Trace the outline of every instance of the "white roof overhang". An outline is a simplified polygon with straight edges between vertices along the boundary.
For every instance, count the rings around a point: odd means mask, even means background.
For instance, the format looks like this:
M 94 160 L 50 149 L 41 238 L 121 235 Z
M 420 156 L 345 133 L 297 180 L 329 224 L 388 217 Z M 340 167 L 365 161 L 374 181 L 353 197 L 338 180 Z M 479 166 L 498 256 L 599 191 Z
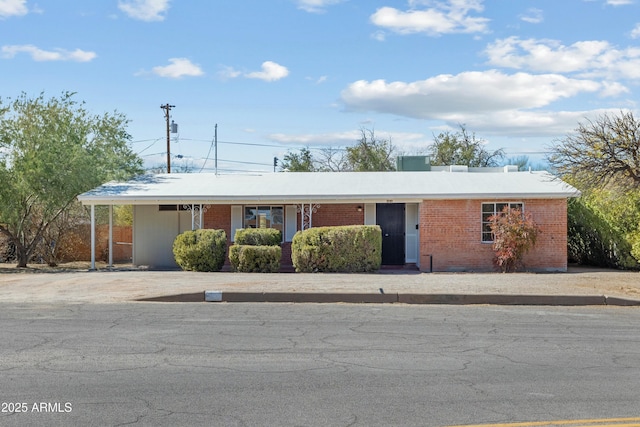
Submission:
M 247 204 L 350 203 L 372 203 L 393 202 L 408 203 L 431 199 L 483 199 L 564 198 L 580 196 L 580 192 L 547 172 L 332 172 L 302 173 L 294 172 L 257 175 L 175 174 L 145 175 L 124 183 L 110 182 L 80 195 L 78 199 L 85 205 L 103 205 L 126 204 L 142 205 L 163 204 Z

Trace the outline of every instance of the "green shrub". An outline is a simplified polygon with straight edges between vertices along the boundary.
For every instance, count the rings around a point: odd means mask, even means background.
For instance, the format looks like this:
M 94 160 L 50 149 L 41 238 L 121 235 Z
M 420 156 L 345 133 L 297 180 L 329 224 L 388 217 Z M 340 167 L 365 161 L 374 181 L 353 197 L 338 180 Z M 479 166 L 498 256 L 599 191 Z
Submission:
M 243 272 L 253 272 L 274 273 L 280 271 L 281 250 L 281 246 L 270 246 L 234 245 L 230 247 L 229 254 L 230 262 L 234 271 Z
M 615 227 L 619 222 L 607 216 L 611 211 L 593 209 L 589 199 L 583 196 L 577 199 L 570 199 L 568 203 L 567 219 L 568 223 L 568 253 L 569 261 L 581 264 L 608 268 L 627 269 L 638 269 L 640 257 L 640 236 L 632 231 L 626 238 L 624 233 Z
M 184 270 L 199 271 L 203 271 L 207 272 L 220 270 L 224 263 L 226 252 L 226 234 L 224 230 L 202 229 L 191 231 L 187 231 L 177 236 L 173 244 L 173 252 L 176 263 Z
M 293 264 L 297 272 L 368 272 L 378 270 L 381 264 L 382 252 L 382 234 L 379 226 L 355 225 L 351 226 L 323 227 L 312 228 L 296 233 L 293 239 L 291 248 Z
M 282 234 L 279 230 L 270 228 L 248 228 L 246 229 L 237 229 L 234 238 L 234 244 L 239 245 L 266 246 L 279 246 L 282 241 Z

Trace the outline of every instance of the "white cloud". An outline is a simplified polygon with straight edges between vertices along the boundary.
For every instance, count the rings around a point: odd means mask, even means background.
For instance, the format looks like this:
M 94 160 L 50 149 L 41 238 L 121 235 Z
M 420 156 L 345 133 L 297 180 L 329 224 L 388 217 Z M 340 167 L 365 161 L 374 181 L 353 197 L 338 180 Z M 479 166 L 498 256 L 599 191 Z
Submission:
M 224 80 L 235 78 L 236 78 L 242 75 L 242 73 L 243 72 L 235 70 L 233 67 L 225 66 L 217 73 L 218 77 Z
M 11 16 L 20 16 L 24 15 L 28 13 L 28 9 L 26 5 L 26 0 L 0 0 L 0 18 L 3 18 Z
M 557 101 L 601 90 L 618 91 L 623 89 L 614 84 L 607 86 L 593 80 L 573 79 L 555 74 L 534 75 L 525 73 L 505 74 L 495 70 L 482 72 L 467 72 L 456 75 L 439 75 L 425 80 L 412 82 L 358 81 L 351 84 L 340 94 L 347 111 L 371 111 L 418 119 L 443 120 L 454 127 L 461 122 L 476 130 L 483 130 L 498 133 L 502 130 L 513 133 L 552 134 L 560 128 L 564 131 L 565 119 L 576 123 L 574 113 L 545 112 L 540 110 Z
M 225 66 L 217 73 L 218 77 L 224 80 L 241 77 L 253 79 L 257 79 L 269 82 L 276 81 L 288 76 L 289 70 L 285 67 L 272 61 L 266 61 L 262 63 L 261 71 L 247 72 L 240 71 L 230 66 Z M 321 83 L 327 78 L 323 75 L 316 83 Z
M 525 137 L 557 137 L 573 131 L 578 123 L 583 121 L 587 118 L 594 118 L 606 113 L 615 115 L 620 113 L 620 108 L 616 109 L 603 109 L 579 111 L 538 111 L 512 110 L 479 114 L 452 115 L 443 119 L 453 127 L 461 123 L 477 132 L 488 134 L 504 136 L 512 138 L 516 136 Z
M 170 0 L 119 0 L 118 4 L 118 8 L 128 15 L 131 18 L 149 22 L 152 21 L 161 21 L 165 19 L 165 15 L 169 7 Z
M 383 80 L 353 82 L 342 92 L 341 98 L 348 109 L 359 111 L 375 111 L 422 119 L 437 118 L 444 114 L 457 112 L 500 111 L 512 109 L 527 109 L 544 107 L 557 100 L 574 96 L 584 92 L 595 92 L 602 86 L 596 81 L 572 79 L 560 75 L 550 74 L 535 75 L 526 73 L 506 74 L 493 70 L 481 72 L 466 72 L 455 75 L 440 75 L 424 80 L 407 83 L 398 81 L 388 83 Z
M 290 134 L 278 133 L 267 135 L 270 140 L 278 143 L 294 145 L 319 146 L 329 146 L 338 147 L 347 145 L 351 145 L 361 137 L 359 131 L 353 130 L 353 131 L 328 133 L 310 134 Z
M 582 41 L 566 46 L 555 40 L 520 39 L 516 36 L 505 39 L 497 40 L 488 46 L 485 52 L 492 66 L 527 70 L 539 72 L 570 73 L 580 73 L 584 77 L 604 76 L 608 78 L 621 77 L 636 79 L 640 78 L 640 48 L 617 49 L 605 41 Z
M 607 5 L 616 6 L 628 5 L 633 4 L 634 0 L 608 0 L 606 1 Z
M 481 12 L 484 8 L 481 0 L 456 0 L 429 2 L 413 0 L 409 2 L 410 6 L 430 5 L 434 7 L 419 10 L 412 8 L 406 12 L 390 7 L 383 7 L 377 10 L 370 18 L 375 25 L 401 34 L 424 33 L 434 36 L 452 33 L 470 33 L 487 32 L 489 19 L 476 16 L 470 16 L 470 12 Z
M 254 79 L 258 79 L 266 81 L 274 81 L 279 80 L 287 76 L 289 72 L 287 68 L 281 65 L 271 61 L 266 61 L 262 63 L 262 71 L 251 72 L 245 74 L 245 77 Z
M 1 50 L 3 58 L 12 58 L 19 53 L 25 53 L 31 56 L 34 61 L 65 61 L 88 62 L 97 57 L 97 53 L 78 49 L 71 51 L 60 49 L 56 49 L 52 51 L 43 50 L 33 45 L 4 45 Z
M 298 8 L 311 13 L 323 13 L 328 6 L 340 3 L 345 0 L 296 0 L 297 5 L 298 3 Z
M 382 42 L 386 40 L 386 35 L 384 31 L 377 31 L 371 34 L 371 38 L 372 38 L 375 40 Z
M 565 72 L 583 71 L 592 68 L 601 57 L 611 49 L 610 43 L 603 41 L 585 41 L 577 42 L 570 46 L 565 46 L 554 40 L 520 39 L 516 37 L 497 40 L 488 46 L 485 52 L 489 58 L 489 64 L 496 66 L 520 69 L 524 68 L 536 71 Z
M 526 11 L 526 13 L 520 16 L 520 19 L 524 21 L 529 23 L 536 24 L 540 23 L 544 21 L 544 17 L 543 12 L 541 9 L 533 8 L 531 8 Z
M 158 76 L 177 79 L 187 76 L 200 76 L 204 74 L 203 70 L 198 65 L 194 64 L 187 58 L 170 58 L 169 61 L 172 64 L 164 66 L 157 66 L 152 69 L 152 72 Z
M 630 34 L 632 38 L 637 39 L 635 38 L 640 38 L 640 23 L 637 23 L 634 28 L 631 32 Z
M 350 130 L 343 132 L 323 133 L 311 134 L 289 134 L 281 133 L 271 134 L 267 136 L 271 141 L 286 145 L 318 147 L 331 147 L 336 148 L 340 147 L 351 146 L 361 139 L 361 130 Z M 426 136 L 422 133 L 400 132 L 388 132 L 377 129 L 375 131 L 376 136 L 382 139 L 390 139 L 395 146 L 405 150 L 415 150 L 421 147 L 424 148 L 430 142 L 431 136 Z M 365 127 L 366 128 L 373 128 L 373 126 Z
M 604 81 L 606 82 L 602 82 L 603 88 L 600 92 L 600 96 L 605 97 L 615 97 L 619 96 L 624 93 L 628 93 L 631 91 L 627 87 L 617 82 L 610 82 Z
M 324 75 L 323 76 L 317 77 L 306 77 L 305 79 L 314 83 L 315 85 L 319 85 L 324 83 L 328 80 L 328 76 Z

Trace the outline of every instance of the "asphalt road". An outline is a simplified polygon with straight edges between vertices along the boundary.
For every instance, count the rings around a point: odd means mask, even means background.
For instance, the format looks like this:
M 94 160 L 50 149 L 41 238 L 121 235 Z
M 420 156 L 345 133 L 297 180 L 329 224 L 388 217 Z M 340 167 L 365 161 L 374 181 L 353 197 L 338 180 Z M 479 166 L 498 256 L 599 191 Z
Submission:
M 0 303 L 0 426 L 145 425 L 168 426 L 428 426 L 640 417 L 640 312 L 637 308 L 603 307 L 536 307 L 312 304 L 214 304 L 199 303 L 21 304 Z

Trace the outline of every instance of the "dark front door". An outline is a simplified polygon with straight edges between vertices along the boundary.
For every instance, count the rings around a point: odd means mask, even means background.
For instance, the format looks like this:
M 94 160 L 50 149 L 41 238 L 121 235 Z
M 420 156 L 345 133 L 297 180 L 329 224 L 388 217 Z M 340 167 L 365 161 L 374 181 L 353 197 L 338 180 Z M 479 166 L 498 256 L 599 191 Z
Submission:
M 405 265 L 405 204 L 401 203 L 386 203 L 384 204 L 377 204 L 376 209 L 376 223 L 382 228 L 382 265 Z

